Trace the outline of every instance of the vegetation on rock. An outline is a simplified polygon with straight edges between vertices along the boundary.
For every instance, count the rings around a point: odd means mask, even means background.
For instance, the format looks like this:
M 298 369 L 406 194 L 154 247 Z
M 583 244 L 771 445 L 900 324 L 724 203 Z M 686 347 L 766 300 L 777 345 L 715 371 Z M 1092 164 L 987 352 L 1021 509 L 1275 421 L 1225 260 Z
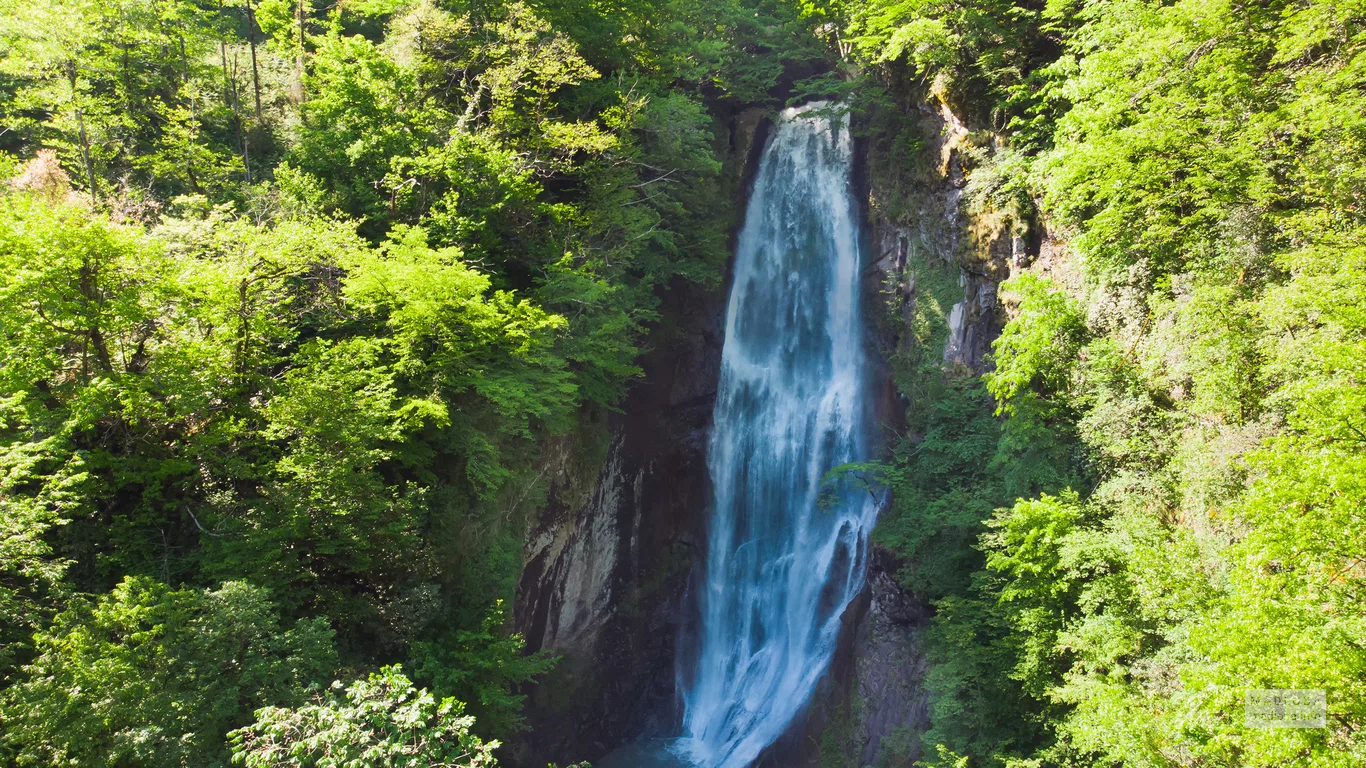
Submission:
M 930 731 L 922 739 L 929 764 L 988 766 L 1351 766 L 1366 761 L 1362 514 L 1366 485 L 1363 293 L 1366 288 L 1366 221 L 1361 204 L 1366 156 L 1366 14 L 1353 3 L 1120 2 L 963 4 L 869 0 L 832 7 L 869 76 L 949 104 L 980 130 L 962 150 L 969 206 L 1014 219 L 1005 235 L 1065 239 L 1000 287 L 1011 314 L 985 375 L 917 363 L 939 352 L 916 344 L 898 353 L 899 386 L 911 401 L 906 434 L 883 472 L 896 495 L 877 535 L 905 558 L 902 582 L 933 604 Z M 1326 728 L 1266 729 L 1245 724 L 1245 692 L 1275 688 L 1326 690 Z
M 1366 7 L 1359 2 L 908 0 L 630 0 L 610 6 L 576 1 L 369 0 L 326 6 L 307 0 L 0 0 L 0 233 L 0 763 L 127 766 L 492 764 L 495 741 L 521 729 L 524 687 L 555 663 L 507 630 L 526 526 L 549 492 L 543 448 L 621 403 L 664 292 L 683 281 L 719 284 L 739 173 L 723 173 L 725 116 L 818 94 L 846 98 L 881 165 L 870 170 L 885 216 L 909 218 L 914 181 L 939 172 L 914 107 L 926 99 L 965 118 L 956 149 L 968 206 L 1024 241 L 1065 240 L 1000 287 L 1011 313 L 985 374 L 940 364 L 946 275 L 910 285 L 909 330 L 892 366 L 909 404 L 904 433 L 877 471 L 893 492 L 876 538 L 902 556 L 901 584 L 933 606 L 931 718 L 921 759 L 951 766 L 1358 766 L 1366 762 L 1366 380 Z M 1268 687 L 1326 690 L 1325 729 L 1257 729 L 1244 724 L 1244 693 Z M 899 733 L 891 763 L 914 752 Z
M 3 0 L 0 4 L 0 176 L 13 180 L 0 191 L 0 675 L 0 761 L 29 765 L 227 765 L 233 750 L 248 764 L 326 764 L 350 748 L 403 755 L 404 766 L 475 750 L 490 765 L 491 742 L 520 730 L 525 686 L 555 663 L 508 631 L 523 538 L 551 483 L 542 450 L 568 432 L 601 430 L 599 414 L 620 403 L 662 293 L 682 281 L 716 285 L 725 256 L 734 180 L 722 171 L 724 118 L 744 105 L 768 105 L 785 57 L 820 57 L 791 10 L 726 0 L 639 2 L 609 9 L 581 2 L 376 2 Z M 430 694 L 414 694 L 395 671 L 365 683 L 367 671 L 401 663 Z M 355 680 L 348 705 L 309 692 L 338 679 Z M 411 742 L 359 710 L 413 719 Z M 307 746 L 272 747 L 281 729 L 309 733 Z

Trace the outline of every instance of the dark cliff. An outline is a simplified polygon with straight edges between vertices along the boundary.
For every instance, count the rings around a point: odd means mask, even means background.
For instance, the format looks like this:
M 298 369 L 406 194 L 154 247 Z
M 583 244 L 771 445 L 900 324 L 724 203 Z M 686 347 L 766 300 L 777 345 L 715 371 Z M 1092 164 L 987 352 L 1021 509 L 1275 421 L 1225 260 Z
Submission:
M 604 462 L 587 476 L 574 454 L 584 451 L 578 441 L 566 441 L 549 466 L 555 477 L 551 500 L 527 538 L 515 619 L 531 650 L 554 649 L 563 659 L 550 676 L 532 689 L 527 714 L 533 737 L 511 745 L 510 764 L 540 767 L 551 761 L 593 760 L 631 740 L 676 730 L 675 649 L 687 610 L 688 578 L 703 552 L 709 491 L 705 454 L 720 368 L 726 287 L 678 284 L 663 295 L 660 321 L 641 365 L 644 372 L 618 413 L 610 415 L 601 430 L 610 442 Z M 719 147 L 734 187 L 735 211 L 742 211 L 767 124 L 761 110 L 749 108 L 718 123 Z
M 726 287 L 679 286 L 664 295 L 664 316 L 626 403 L 599 428 L 609 443 L 599 467 L 584 468 L 575 456 L 585 448 L 567 440 L 547 468 L 555 479 L 551 500 L 528 537 L 515 621 L 531 649 L 552 648 L 564 658 L 553 674 L 532 689 L 527 713 L 532 736 L 510 746 L 504 761 L 521 767 L 595 759 L 636 738 L 676 734 L 675 652 L 688 612 L 688 577 L 703 554 L 709 493 L 705 454 L 721 358 Z M 876 410 L 890 434 L 896 431 L 906 403 L 893 384 L 893 365 L 915 345 L 942 365 L 980 369 L 1004 319 L 995 289 L 1029 248 L 1023 225 L 1005 216 L 975 209 L 965 197 L 964 152 L 975 138 L 939 99 L 922 94 L 902 103 L 900 120 L 924 140 L 912 166 L 889 160 L 876 134 L 861 141 L 857 186 L 865 207 L 865 292 L 870 344 L 884 367 Z M 928 725 L 924 637 L 931 611 L 899 587 L 894 576 L 901 566 L 890 552 L 874 546 L 866 590 L 846 613 L 844 638 L 826 680 L 805 714 L 760 763 L 771 767 L 909 765 L 919 756 L 918 734 Z M 737 114 L 720 127 L 739 210 L 743 210 L 748 178 L 762 144 L 765 122 L 757 109 Z

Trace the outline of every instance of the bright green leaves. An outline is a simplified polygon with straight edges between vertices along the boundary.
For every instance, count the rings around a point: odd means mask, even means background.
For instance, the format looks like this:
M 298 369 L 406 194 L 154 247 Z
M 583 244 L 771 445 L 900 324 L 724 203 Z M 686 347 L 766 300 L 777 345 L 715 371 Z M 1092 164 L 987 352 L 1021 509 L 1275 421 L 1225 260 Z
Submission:
M 525 640 L 520 634 L 505 635 L 503 627 L 505 621 L 504 608 L 500 599 L 487 614 L 478 630 L 458 630 L 436 642 L 415 643 L 412 656 L 415 671 L 432 680 L 435 690 L 450 693 L 468 702 L 470 714 L 476 716 L 483 732 L 502 737 L 526 727 L 521 712 L 525 695 L 517 692 L 524 689 L 525 684 L 550 670 L 559 659 L 547 650 L 524 654 Z
M 1366 500 L 1359 420 L 1360 264 L 1354 250 L 1329 240 L 1321 251 L 1283 258 L 1292 268 L 1281 285 L 1262 291 L 1209 274 L 1175 280 L 1170 295 L 1153 292 L 1125 323 L 1104 319 L 1127 286 L 1096 287 L 1090 301 L 1102 333 L 1076 351 L 1075 363 L 1037 353 L 1070 347 L 1056 334 L 1067 301 L 1038 295 L 1020 302 L 1035 334 L 1008 328 L 998 345 L 998 390 L 1017 404 L 1007 412 L 1006 436 L 1029 414 L 1030 397 L 1064 406 L 1039 433 L 1041 440 L 1074 427 L 1099 482 L 1086 501 L 1046 496 L 1017 503 L 982 541 L 991 578 L 982 578 L 980 598 L 999 600 L 1000 612 L 945 612 L 939 622 L 981 622 L 939 631 L 992 637 L 993 626 L 1008 646 L 1025 695 L 1024 716 L 1042 716 L 1053 733 L 1033 755 L 1047 766 L 1099 760 L 1125 765 L 1165 765 L 1177 754 L 1194 754 L 1215 765 L 1353 764 L 1361 750 L 1352 740 L 1334 742 L 1332 732 L 1248 730 L 1242 723 L 1243 693 L 1250 688 L 1322 688 L 1328 692 L 1330 723 L 1354 723 L 1366 698 L 1352 671 L 1366 663 L 1356 640 L 1361 630 L 1359 552 L 1366 543 L 1356 512 Z M 941 675 L 939 695 L 958 706 L 973 699 Z M 981 749 L 950 729 L 938 729 L 955 749 Z M 1003 760 L 1013 748 L 1004 742 L 993 748 Z M 992 706 L 977 700 L 974 712 Z
M 936 629 L 945 638 L 972 638 L 1006 655 L 1023 690 L 1017 718 L 1039 722 L 1048 733 L 1028 751 L 1006 737 L 991 745 L 940 725 L 947 746 L 981 759 L 1044 765 L 1356 765 L 1366 754 L 1358 735 L 1364 708 L 1360 553 L 1366 545 L 1359 512 L 1366 498 L 1362 257 L 1360 87 L 1363 80 L 1359 9 L 1342 5 L 1250 6 L 1195 0 L 1173 4 L 1102 4 L 1082 8 L 1065 57 L 1052 71 L 1072 105 L 1055 129 L 1056 147 L 1030 170 L 1054 223 L 1069 227 L 1083 273 L 1068 295 L 1034 277 L 1004 285 L 1021 299 L 995 350 L 997 370 L 985 377 L 1006 418 L 1001 456 L 1021 457 L 1047 441 L 1077 440 L 1070 464 L 1082 463 L 1097 482 L 1075 501 L 1027 493 L 981 542 L 989 563 L 966 600 L 946 601 Z M 1253 688 L 1322 688 L 1329 698 L 1327 729 L 1253 729 L 1243 723 L 1243 694 Z M 967 664 L 945 658 L 937 705 L 971 720 L 996 706 L 975 696 Z
M 411 425 L 421 427 L 420 409 L 408 409 L 401 417 L 392 374 L 383 361 L 381 342 L 363 337 L 332 343 L 317 341 L 303 345 L 266 410 L 267 425 L 261 437 L 286 446 L 274 469 L 278 481 L 267 489 L 271 504 L 289 511 L 285 529 L 302 542 L 297 548 L 316 547 L 316 556 L 331 567 L 357 573 L 378 569 L 382 558 L 418 548 L 414 530 L 420 514 L 419 490 L 388 481 L 380 471 Z M 444 418 L 444 411 L 434 414 L 435 419 Z
M 161 102 L 154 107 L 156 116 L 163 127 L 155 145 L 155 151 L 137 158 L 134 165 L 152 177 L 164 182 L 173 181 L 176 188 L 199 194 L 223 189 L 242 176 L 244 168 L 241 158 L 207 136 L 201 115 L 213 112 L 216 106 L 210 93 L 193 84 L 183 88 L 179 105 L 171 106 Z
M 6 124 L 18 128 L 26 142 L 58 148 L 80 184 L 95 198 L 140 196 L 120 186 L 120 174 L 132 174 L 136 184 L 163 193 L 203 192 L 221 196 L 229 179 L 238 180 L 240 149 L 228 146 L 233 107 L 223 88 L 227 51 L 219 46 L 223 6 L 215 12 L 186 1 L 153 2 L 130 0 L 108 3 L 90 3 L 77 0 L 8 3 L 0 15 L 7 22 L 0 31 L 4 45 L 0 68 L 15 77 L 15 100 L 5 108 Z
M 544 431 L 565 428 L 580 401 L 560 346 L 567 322 L 508 291 L 493 290 L 488 277 L 465 264 L 456 248 L 431 249 L 420 229 L 399 228 L 384 246 L 371 249 L 341 222 L 299 218 L 259 227 L 191 198 L 179 201 L 188 217 L 165 220 L 153 234 L 112 224 L 84 209 L 21 194 L 5 197 L 0 231 L 6 354 L 0 368 L 10 394 L 0 406 L 4 491 L 16 498 L 6 509 L 6 524 L 26 527 L 14 542 L 11 601 L 41 616 L 62 566 L 40 536 L 52 522 L 73 521 L 57 533 L 66 546 L 96 555 L 101 568 L 193 578 L 198 572 L 225 579 L 245 574 L 271 587 L 290 610 L 327 610 L 346 637 L 408 597 L 381 595 L 355 584 L 392 583 L 398 595 L 431 589 L 437 570 L 425 532 L 435 519 L 470 514 L 460 495 L 489 505 L 525 467 L 527 453 Z M 402 646 L 428 619 L 395 619 L 389 642 Z M 184 548 L 194 557 L 170 557 Z
M 817 47 L 787 8 L 692 0 L 646 1 L 606 11 L 570 3 L 452 5 L 376 0 L 321 9 L 308 0 L 230 2 L 42 0 L 4 3 L 0 19 L 0 141 L 17 154 L 41 158 L 0 202 L 0 481 L 4 561 L 0 581 L 0 674 L 16 694 L 5 716 L 12 747 L 30 763 L 221 765 L 223 732 L 256 706 L 297 704 L 304 681 L 404 659 L 420 662 L 423 681 L 468 698 L 489 729 L 512 732 L 519 724 L 520 687 L 550 667 L 485 611 L 514 590 L 525 524 L 557 481 L 544 467 L 546 442 L 620 403 L 667 286 L 719 281 L 739 170 L 723 175 L 711 102 L 769 104 L 785 58 L 811 58 Z M 450 704 L 421 699 L 394 674 L 357 694 L 405 729 L 425 723 L 436 747 L 386 741 L 389 727 L 330 730 L 331 704 L 279 714 L 318 726 L 318 738 L 392 750 L 400 763 L 447 757 L 446 745 L 488 754 Z M 281 624 L 263 593 L 237 579 L 266 587 L 286 617 L 330 617 L 341 662 L 320 619 Z M 113 595 L 83 601 L 128 577 Z
M 1075 104 L 1058 123 L 1057 146 L 1044 162 L 1045 202 L 1051 211 L 1078 230 L 1074 243 L 1097 274 L 1111 274 L 1142 258 L 1159 274 L 1227 269 L 1254 277 L 1268 266 L 1263 258 L 1268 239 L 1275 238 L 1288 210 L 1340 200 L 1356 176 L 1337 147 L 1359 157 L 1360 124 L 1343 87 L 1351 69 L 1330 58 L 1294 66 L 1268 66 L 1281 43 L 1279 29 L 1318 11 L 1282 10 L 1280 4 L 1255 8 L 1200 0 L 1165 6 L 1140 4 L 1091 13 L 1072 44 L 1080 57 L 1079 70 L 1067 80 L 1067 97 Z M 1327 166 L 1339 169 L 1340 186 L 1322 173 Z M 1345 100 L 1338 103 L 1327 94 L 1341 91 Z
M 724 255 L 725 211 L 715 187 L 719 170 L 711 145 L 711 119 L 699 103 L 680 94 L 605 91 L 595 119 L 567 119 L 561 106 L 571 92 L 598 77 L 570 40 L 521 3 L 498 7 L 488 18 L 462 17 L 420 2 L 395 19 L 384 46 L 335 34 L 322 41 L 312 60 L 306 123 L 290 163 L 331 208 L 366 217 L 361 231 L 377 239 L 394 228 L 384 260 L 372 260 L 347 290 L 357 304 L 384 316 L 403 345 L 439 342 L 445 351 L 419 375 L 398 364 L 405 375 L 443 377 L 431 385 L 452 392 L 474 391 L 496 405 L 509 434 L 527 436 L 531 421 L 566 425 L 564 405 L 582 397 L 602 406 L 619 400 L 624 381 L 635 375 L 636 344 L 656 302 L 654 288 L 678 275 L 695 280 L 712 280 Z M 469 468 L 490 491 L 503 480 L 496 467 L 477 461 Z M 512 354 L 490 341 L 502 333 L 520 340 Z M 579 190 L 567 200 L 546 194 L 544 184 Z M 477 437 L 491 458 L 501 450 L 498 439 Z M 418 226 L 433 245 L 405 245 L 420 236 Z M 471 291 L 488 293 L 488 301 L 466 301 Z M 432 304 L 432 297 L 445 293 L 453 300 Z M 504 366 L 518 370 L 514 377 L 499 375 Z M 464 269 L 460 256 L 484 271 Z
M 394 21 L 394 33 L 383 48 L 363 38 L 332 33 L 319 39 L 306 85 L 310 95 L 299 143 L 291 155 L 291 164 L 318 179 L 331 193 L 328 205 L 364 219 L 367 232 L 380 235 L 386 222 L 420 223 L 431 210 L 443 220 L 438 231 L 456 234 L 462 227 L 453 217 L 468 219 L 471 228 L 497 223 L 503 206 L 520 208 L 523 219 L 540 216 L 537 186 L 526 177 L 545 178 L 576 169 L 584 157 L 600 154 L 615 146 L 618 139 L 593 121 L 560 119 L 556 96 L 563 90 L 598 77 L 571 42 L 519 2 L 503 6 L 478 36 L 470 34 L 473 21 L 420 2 Z
M 941 19 L 920 17 L 914 18 L 898 27 L 891 33 L 877 57 L 879 61 L 893 61 L 905 56 L 908 62 L 921 72 L 935 72 L 953 64 L 957 58 L 956 46 L 959 42 Z
M 1327 238 L 1310 248 L 1283 257 L 1281 263 L 1294 277 L 1288 282 L 1271 290 L 1262 306 L 1266 327 L 1261 354 L 1267 359 L 1270 376 L 1281 386 L 1269 399 L 1276 409 L 1284 413 L 1292 426 L 1309 444 L 1354 452 L 1366 449 L 1366 390 L 1361 383 L 1366 354 L 1366 229 L 1345 236 Z
M 1363 581 L 1361 554 L 1366 542 L 1360 511 L 1366 500 L 1366 439 L 1360 434 L 1363 402 L 1361 290 L 1365 283 L 1359 249 L 1329 241 L 1316 250 L 1287 257 L 1284 262 L 1295 267 L 1289 282 L 1271 291 L 1262 303 L 1269 327 L 1263 349 L 1270 362 L 1264 369 L 1277 386 L 1266 400 L 1286 418 L 1288 429 L 1250 454 L 1251 486 L 1228 513 L 1247 528 L 1245 537 L 1233 548 L 1229 590 L 1215 613 L 1193 632 L 1191 641 L 1211 662 L 1192 671 L 1192 683 L 1231 689 L 1255 683 L 1263 687 L 1316 687 L 1328 690 L 1329 729 L 1366 717 L 1366 694 L 1359 672 L 1366 664 L 1359 640 L 1366 624 L 1360 609 Z M 1325 765 L 1349 765 L 1363 754 L 1358 743 L 1333 746 L 1323 732 L 1233 734 L 1228 723 L 1215 721 L 1211 751 L 1221 755 L 1242 748 L 1250 765 L 1277 765 L 1309 750 Z
M 0 681 L 8 682 L 17 665 L 28 658 L 33 651 L 32 636 L 50 620 L 64 591 L 61 580 L 69 563 L 53 557 L 53 551 L 45 536 L 51 526 L 60 522 L 53 510 L 44 508 L 33 500 L 12 495 L 17 484 L 6 483 L 0 486 L 0 618 L 0 676 Z
M 101 499 L 133 480 L 142 467 L 120 455 L 120 449 L 138 440 L 157 439 L 167 420 L 185 416 L 168 409 L 153 360 L 166 346 L 165 336 L 181 320 L 174 308 L 181 294 L 164 250 L 135 229 L 89 217 L 85 210 L 68 204 L 50 204 L 29 193 L 0 197 L 0 357 L 0 390 L 6 393 L 0 425 L 0 468 L 5 476 L 4 493 L 20 495 L 14 510 L 29 509 L 41 517 L 78 519 L 97 512 Z M 105 435 L 102 446 L 91 445 L 94 435 Z M 156 504 L 157 491 L 143 497 Z
M 1173 282 L 1173 297 L 1150 296 L 1155 328 L 1144 346 L 1145 378 L 1165 390 L 1163 394 L 1176 402 L 1186 412 L 1228 425 L 1251 423 L 1258 417 L 1267 388 L 1264 351 L 1258 343 L 1264 332 L 1258 303 L 1245 288 L 1213 279 L 1187 276 Z
M 493 494 L 509 476 L 499 457 L 504 440 L 531 439 L 534 430 L 563 428 L 578 401 L 577 388 L 563 358 L 557 353 L 557 340 L 566 320 L 506 291 L 492 291 L 487 277 L 463 264 L 456 248 L 429 249 L 423 230 L 400 228 L 383 248 L 363 254 L 351 265 L 342 292 L 353 306 L 382 321 L 387 328 L 396 371 L 429 397 L 406 406 L 412 416 L 420 405 L 442 426 L 449 425 L 472 443 L 465 470 L 481 494 Z M 461 415 L 434 412 L 450 402 Z
M 464 715 L 462 703 L 448 697 L 439 701 L 424 689 L 419 690 L 393 665 L 347 687 L 343 696 L 333 693 L 317 702 L 293 709 L 274 707 L 259 709 L 256 722 L 233 733 L 233 763 L 248 768 L 324 768 L 328 766 L 363 765 L 378 768 L 416 768 L 420 766 L 459 765 L 471 768 L 496 768 L 493 752 L 499 742 L 484 742 L 470 731 L 475 719 Z
M 416 90 L 416 75 L 384 56 L 374 44 L 360 37 L 346 37 L 335 34 L 320 39 L 305 85 L 311 95 L 304 109 L 305 119 L 298 142 L 289 159 L 293 166 L 317 179 L 329 193 L 326 203 L 333 208 L 364 219 L 373 227 L 393 216 L 398 181 L 390 178 L 390 159 L 417 155 L 439 127 L 452 124 L 454 118 L 437 104 L 420 98 Z
M 919 374 L 920 394 L 907 414 L 909 433 L 915 436 L 899 443 L 882 475 L 890 490 L 890 505 L 881 513 L 873 540 L 896 551 L 905 563 L 897 576 L 903 586 L 933 600 L 967 590 L 969 573 L 981 567 L 981 555 L 973 546 L 995 508 L 1008 502 L 1003 484 L 991 466 L 1000 442 L 1001 426 L 992 416 L 990 399 L 975 378 L 945 376 L 933 370 Z
M 1026 273 L 1001 286 L 1006 295 L 1017 297 L 1018 311 L 993 345 L 995 369 L 984 377 L 989 391 L 1001 403 L 999 412 L 1010 413 L 1017 408 L 1017 400 L 1057 393 L 1065 396 L 1070 388 L 1072 373 L 1087 332 L 1082 315 L 1070 297 L 1039 277 Z
M 572 39 L 556 31 L 526 4 L 513 2 L 502 7 L 500 16 L 491 26 L 491 43 L 474 55 L 487 61 L 487 68 L 475 78 L 476 89 L 467 95 L 467 112 L 487 108 L 487 126 L 498 136 L 523 151 L 531 153 L 530 166 L 550 171 L 567 170 L 574 154 L 578 152 L 601 152 L 613 146 L 616 141 L 593 122 L 561 120 L 555 117 L 553 96 L 560 90 L 601 76 L 580 55 Z
M 982 377 L 988 392 L 996 399 L 998 415 L 1006 416 L 994 465 L 1003 473 L 1007 498 L 1030 496 L 1042 490 L 1056 490 L 1077 482 L 1081 474 L 1071 420 L 1075 418 L 1074 390 L 1082 380 L 1079 362 L 1089 333 L 1079 308 L 1072 298 L 1044 279 L 1026 273 L 1001 285 L 1007 299 L 1017 301 L 1018 311 L 993 344 L 994 369 Z
M 960 15 L 952 5 L 922 0 L 909 0 L 898 3 L 855 5 L 856 12 L 852 21 L 853 42 L 868 59 L 878 62 L 892 62 L 903 59 L 927 80 L 959 63 L 964 53 Z
M 226 731 L 242 724 L 253 707 L 301 701 L 307 687 L 333 667 L 332 632 L 325 619 L 304 620 L 285 630 L 264 592 L 241 582 L 229 583 L 214 591 L 174 590 L 148 579 L 127 579 L 92 605 L 79 601 L 36 638 L 38 656 L 27 669 L 28 677 L 5 695 L 6 739 L 23 765 L 73 765 L 227 766 Z
M 1026 693 L 1036 698 L 1043 698 L 1064 660 L 1055 647 L 1069 613 L 1075 613 L 1076 589 L 1079 550 L 1073 542 L 1083 520 L 1076 493 L 1066 493 L 1061 498 L 1044 495 L 1035 500 L 1021 500 L 991 522 L 993 530 L 983 539 L 988 548 L 987 567 L 1005 577 L 996 599 L 1009 606 L 1007 614 L 1020 643 L 1018 661 L 1011 676 L 1022 683 Z
M 160 316 L 159 301 L 169 291 L 167 269 L 152 245 L 141 240 L 135 230 L 89 219 L 81 208 L 66 205 L 52 206 L 32 195 L 11 195 L 0 199 L 4 214 L 0 222 L 0 268 L 5 276 L 0 292 L 6 343 L 2 372 L 9 387 L 23 387 L 40 378 L 69 378 L 85 384 L 95 376 L 113 377 L 138 367 L 137 350 L 144 349 Z
M 1074 492 L 1059 498 L 1045 494 L 1036 500 L 1021 500 L 1005 515 L 994 522 L 992 540 L 994 552 L 987 559 L 987 566 L 1010 577 L 1009 585 L 1001 591 L 1001 599 L 1008 602 L 1024 598 L 1032 598 L 1044 605 L 1053 603 L 1069 589 L 1066 566 L 1063 561 L 1062 550 L 1064 539 L 1074 532 L 1082 518 L 1077 497 Z
M 456 248 L 432 249 L 427 246 L 425 231 L 401 227 L 381 249 L 367 253 L 350 266 L 343 292 L 358 309 L 384 314 L 397 342 L 408 347 L 419 346 L 434 338 L 457 354 L 474 353 L 494 342 L 504 342 L 515 356 L 533 359 L 548 348 L 556 330 L 565 326 L 564 318 L 547 313 L 506 291 L 491 291 L 489 278 L 464 264 Z
M 887 68 L 888 73 L 900 78 L 914 78 L 921 87 L 928 86 L 940 99 L 996 120 L 1003 114 L 1017 118 L 1026 115 L 1039 99 L 1039 83 L 1031 70 L 1053 51 L 1040 22 L 1039 4 L 1002 1 L 964 3 L 953 0 L 859 0 L 847 3 L 828 3 L 824 6 L 848 24 L 841 44 L 851 47 L 856 58 Z

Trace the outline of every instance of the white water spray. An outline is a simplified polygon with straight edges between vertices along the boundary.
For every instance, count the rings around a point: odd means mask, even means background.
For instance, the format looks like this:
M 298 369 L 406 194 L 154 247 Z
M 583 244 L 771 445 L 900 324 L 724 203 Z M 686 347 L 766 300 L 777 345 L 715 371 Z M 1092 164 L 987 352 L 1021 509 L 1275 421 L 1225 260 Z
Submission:
M 786 731 L 810 699 L 835 650 L 842 613 L 864 584 L 868 533 L 877 509 L 865 489 L 837 493 L 829 506 L 818 504 L 825 474 L 836 465 L 868 459 L 869 423 L 859 281 L 861 264 L 856 213 L 849 186 L 854 152 L 845 120 L 829 118 L 830 105 L 819 103 L 784 111 L 764 152 L 737 250 L 727 314 L 721 373 L 708 459 L 714 501 L 696 657 L 680 665 L 684 734 L 674 750 L 700 768 L 745 768 Z

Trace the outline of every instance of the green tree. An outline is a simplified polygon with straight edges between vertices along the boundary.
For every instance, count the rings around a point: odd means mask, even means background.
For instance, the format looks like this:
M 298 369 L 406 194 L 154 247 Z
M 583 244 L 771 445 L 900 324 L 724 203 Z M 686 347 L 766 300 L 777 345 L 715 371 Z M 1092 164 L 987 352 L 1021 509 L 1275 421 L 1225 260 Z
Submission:
M 251 768 L 306 768 L 363 763 L 378 768 L 415 768 L 419 766 L 458 765 L 473 768 L 495 768 L 493 752 L 499 742 L 484 742 L 470 731 L 475 719 L 463 714 L 464 705 L 451 698 L 438 701 L 424 689 L 418 690 L 395 665 L 348 686 L 342 696 L 334 692 L 314 703 L 295 708 L 269 707 L 256 711 L 256 722 L 232 733 L 233 763 Z M 342 688 L 338 681 L 332 689 Z
M 526 684 L 549 671 L 559 659 L 549 651 L 543 650 L 530 654 L 524 653 L 525 641 L 520 634 L 504 635 L 504 607 L 500 600 L 489 612 L 478 631 L 456 630 L 453 637 L 416 643 L 413 650 L 414 667 L 417 673 L 433 681 L 434 688 L 467 699 L 484 732 L 497 735 L 511 734 L 526 727 L 521 715 L 525 695 L 518 693 Z
M 300 702 L 309 684 L 333 668 L 332 631 L 324 618 L 308 619 L 284 629 L 264 591 L 246 584 L 232 581 L 213 591 L 174 590 L 146 578 L 129 578 L 93 604 L 79 599 L 36 638 L 37 656 L 26 668 L 27 678 L 6 693 L 3 712 L 7 723 L 5 739 L 22 765 L 137 765 L 141 766 L 228 765 L 224 734 L 245 722 L 248 711 L 267 704 Z

